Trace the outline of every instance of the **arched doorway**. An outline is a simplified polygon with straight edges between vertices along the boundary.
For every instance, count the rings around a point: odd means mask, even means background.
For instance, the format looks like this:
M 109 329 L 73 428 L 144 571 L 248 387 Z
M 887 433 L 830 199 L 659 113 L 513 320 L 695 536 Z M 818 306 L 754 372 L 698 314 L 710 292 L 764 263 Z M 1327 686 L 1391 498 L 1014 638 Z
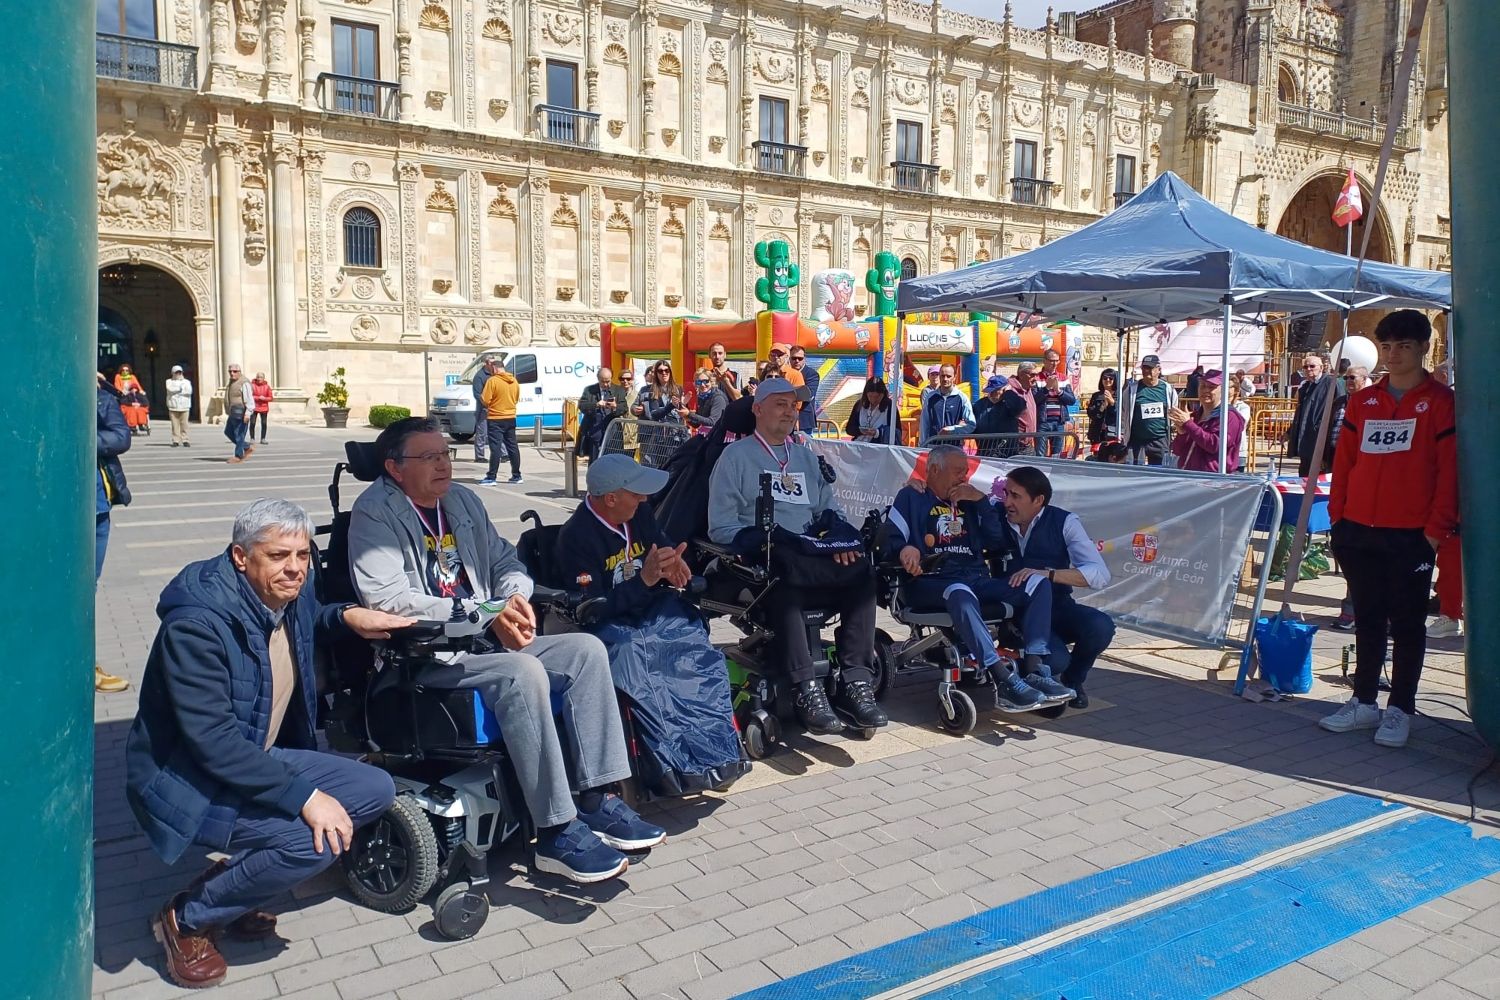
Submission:
M 174 365 L 182 365 L 194 386 L 193 419 L 198 419 L 205 385 L 216 382 L 213 372 L 206 378 L 199 368 L 194 303 L 187 289 L 173 275 L 153 265 L 122 262 L 102 266 L 99 275 L 98 370 L 111 379 L 121 364 L 130 364 L 146 385 L 152 418 L 167 419 L 164 383 Z
M 1328 251 L 1344 255 L 1351 235 L 1332 221 L 1333 210 L 1347 177 L 1347 171 L 1333 170 L 1314 177 L 1305 184 L 1285 209 L 1276 230 L 1279 235 Z M 1374 204 L 1368 184 L 1360 178 L 1364 215 L 1351 226 L 1353 253 L 1357 256 L 1365 236 L 1366 226 L 1372 227 L 1368 260 L 1395 263 L 1394 243 L 1388 221 L 1378 206 Z M 1349 331 L 1368 336 L 1387 310 L 1365 310 L 1351 313 Z M 1323 336 L 1309 338 L 1332 344 L 1342 337 L 1342 319 L 1336 314 L 1331 314 L 1323 325 Z

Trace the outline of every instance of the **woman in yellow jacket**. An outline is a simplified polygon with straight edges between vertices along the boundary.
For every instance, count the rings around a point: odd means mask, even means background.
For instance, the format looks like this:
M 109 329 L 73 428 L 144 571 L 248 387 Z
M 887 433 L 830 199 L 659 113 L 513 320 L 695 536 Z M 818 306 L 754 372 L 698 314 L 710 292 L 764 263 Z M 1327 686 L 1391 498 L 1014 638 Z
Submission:
M 521 472 L 516 430 L 517 424 L 517 408 L 520 390 L 518 382 L 514 375 L 505 369 L 502 360 L 492 356 L 485 363 L 491 375 L 484 385 L 480 401 L 487 411 L 487 434 L 490 454 L 488 472 L 478 485 L 485 486 L 496 485 L 496 476 L 502 456 L 508 456 L 512 474 L 508 482 L 515 485 L 524 482 Z

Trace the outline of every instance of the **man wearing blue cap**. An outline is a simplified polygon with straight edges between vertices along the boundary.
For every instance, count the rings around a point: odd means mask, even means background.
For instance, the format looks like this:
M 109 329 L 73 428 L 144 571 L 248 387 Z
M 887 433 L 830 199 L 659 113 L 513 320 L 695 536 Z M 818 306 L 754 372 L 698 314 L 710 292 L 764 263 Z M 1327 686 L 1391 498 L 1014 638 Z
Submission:
M 979 403 L 984 409 L 976 408 L 976 431 L 980 434 L 1016 434 L 1035 430 L 1037 426 L 1037 407 L 1034 389 L 1036 370 L 1034 363 L 1022 361 L 1012 379 L 999 374 L 991 376 L 985 386 L 985 398 Z M 1003 439 L 986 441 L 980 438 L 980 454 L 989 457 L 1006 457 L 1032 450 L 1032 440 L 1021 438 Z

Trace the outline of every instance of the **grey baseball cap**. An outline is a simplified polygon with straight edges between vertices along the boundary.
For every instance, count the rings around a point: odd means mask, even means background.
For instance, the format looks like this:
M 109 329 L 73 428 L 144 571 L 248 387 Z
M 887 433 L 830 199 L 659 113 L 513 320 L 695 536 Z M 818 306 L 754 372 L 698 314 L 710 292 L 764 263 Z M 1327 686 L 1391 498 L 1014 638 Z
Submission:
M 593 496 L 601 496 L 622 489 L 644 495 L 653 495 L 665 486 L 669 477 L 665 471 L 643 467 L 627 455 L 616 453 L 603 456 L 591 463 L 586 476 L 587 492 Z
M 792 393 L 798 401 L 807 401 L 810 397 L 810 393 L 805 386 L 795 386 L 787 379 L 780 377 L 773 377 L 758 383 L 755 395 L 758 400 L 775 394 Z

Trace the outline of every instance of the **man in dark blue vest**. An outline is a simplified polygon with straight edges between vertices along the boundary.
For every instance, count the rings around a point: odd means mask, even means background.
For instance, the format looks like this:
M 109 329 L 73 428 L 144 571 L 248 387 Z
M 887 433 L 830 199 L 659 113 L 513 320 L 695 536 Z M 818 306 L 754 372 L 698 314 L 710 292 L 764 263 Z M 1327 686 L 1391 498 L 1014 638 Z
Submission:
M 975 432 L 975 418 L 971 404 L 967 396 L 957 390 L 955 367 L 945 363 L 940 369 L 939 384 L 936 391 L 927 396 L 923 404 L 926 421 L 926 433 L 929 438 L 941 435 L 965 435 Z
M 1029 577 L 1044 576 L 1053 587 L 1050 669 L 1054 677 L 1076 694 L 1066 705 L 1080 710 L 1088 705 L 1083 683 L 1097 658 L 1109 645 L 1116 631 L 1113 621 L 1103 611 L 1078 604 L 1071 595 L 1074 587 L 1098 589 L 1110 583 L 1110 572 L 1077 515 L 1050 503 L 1054 491 L 1047 475 L 1033 467 L 1018 467 L 994 482 L 991 501 L 1003 506 L 1015 546 L 1011 584 L 1020 587 Z M 1049 718 L 1062 714 L 1065 706 L 1059 705 L 1042 710 Z

